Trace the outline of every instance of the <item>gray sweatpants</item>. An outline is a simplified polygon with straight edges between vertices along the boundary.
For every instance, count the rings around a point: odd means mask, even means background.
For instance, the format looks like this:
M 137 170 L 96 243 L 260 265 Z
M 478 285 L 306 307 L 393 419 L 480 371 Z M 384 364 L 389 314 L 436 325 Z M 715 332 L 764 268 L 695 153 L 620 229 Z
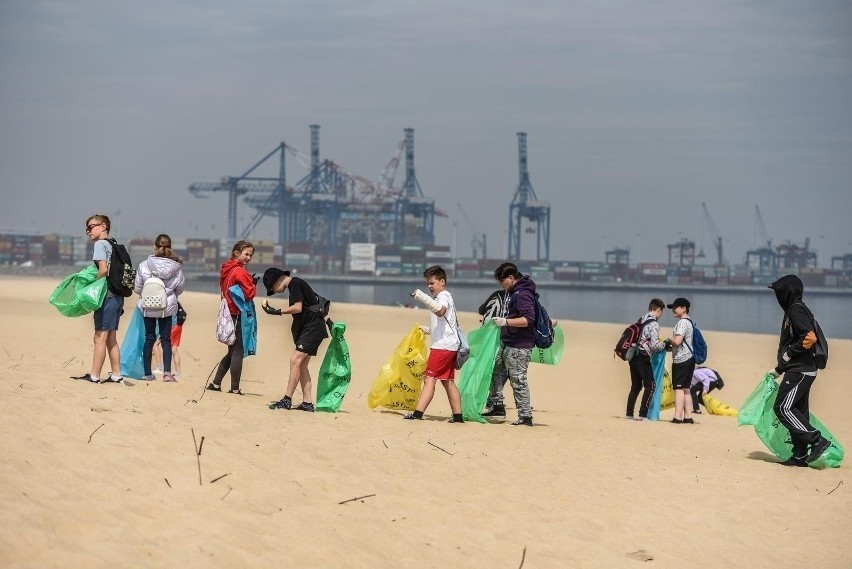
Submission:
M 512 388 L 515 402 L 519 417 L 532 417 L 530 394 L 527 378 L 527 371 L 532 350 L 531 348 L 518 348 L 501 345 L 496 357 L 492 375 L 490 391 L 488 401 L 491 406 L 504 404 L 503 389 L 508 375 L 508 380 Z

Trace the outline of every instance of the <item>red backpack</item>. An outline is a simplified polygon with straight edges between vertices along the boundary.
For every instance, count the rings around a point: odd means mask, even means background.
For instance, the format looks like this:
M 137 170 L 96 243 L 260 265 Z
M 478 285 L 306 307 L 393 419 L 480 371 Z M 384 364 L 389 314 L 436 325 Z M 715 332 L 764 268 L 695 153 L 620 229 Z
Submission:
M 643 323 L 639 320 L 625 328 L 614 349 L 615 354 L 623 360 L 628 361 L 632 360 L 635 354 L 642 330 L 644 326 L 657 319 L 652 318 Z

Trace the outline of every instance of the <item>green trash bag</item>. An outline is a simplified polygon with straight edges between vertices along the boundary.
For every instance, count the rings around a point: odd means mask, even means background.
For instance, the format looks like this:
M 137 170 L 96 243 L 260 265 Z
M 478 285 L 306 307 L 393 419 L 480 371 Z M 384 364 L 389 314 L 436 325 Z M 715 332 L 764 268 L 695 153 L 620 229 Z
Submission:
M 317 397 L 316 410 L 335 413 L 339 410 L 351 382 L 351 365 L 348 346 L 344 336 L 346 325 L 341 322 L 335 322 L 332 327 L 330 343 L 320 367 L 317 385 Z
M 792 455 L 792 445 L 789 431 L 777 418 L 774 411 L 774 407 L 778 390 L 778 385 L 771 374 L 766 374 L 762 380 L 740 408 L 738 415 L 738 425 L 753 425 L 758 436 L 772 453 L 782 461 L 789 459 Z M 844 455 L 844 448 L 816 417 L 811 413 L 809 419 L 812 426 L 820 431 L 823 437 L 831 441 L 831 445 L 818 460 L 808 465 L 815 468 L 830 467 L 834 468 L 839 467 Z
M 466 336 L 470 347 L 470 357 L 460 371 L 460 377 L 458 381 L 458 388 L 460 392 L 463 418 L 467 421 L 486 422 L 481 413 L 486 402 L 488 396 L 495 359 L 500 346 L 500 328 L 488 320 L 485 325 L 472 331 Z
M 78 317 L 92 312 L 100 308 L 103 302 L 107 288 L 106 277 L 96 279 L 98 270 L 94 265 L 89 265 L 79 272 L 68 276 L 63 280 L 50 296 L 49 301 L 63 315 L 69 317 Z
M 562 328 L 557 324 L 554 328 L 554 339 L 553 343 L 549 348 L 543 349 L 534 347 L 531 353 L 530 363 L 536 363 L 548 365 L 557 365 L 561 359 L 564 348 L 564 334 Z

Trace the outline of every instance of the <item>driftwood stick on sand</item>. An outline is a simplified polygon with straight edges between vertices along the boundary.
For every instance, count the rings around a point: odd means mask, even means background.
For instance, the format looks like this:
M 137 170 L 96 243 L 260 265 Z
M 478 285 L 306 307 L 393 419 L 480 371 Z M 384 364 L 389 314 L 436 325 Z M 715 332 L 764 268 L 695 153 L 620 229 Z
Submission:
M 430 441 L 426 441 L 429 442 L 427 443 L 438 449 L 442 451 L 451 456 L 453 456 L 453 453 L 451 453 L 448 451 L 436 445 Z
M 366 498 L 373 497 L 377 495 L 375 494 L 371 494 L 369 495 L 359 496 L 339 502 L 339 506 L 346 503 L 365 499 Z
M 842 480 L 838 482 L 839 483 L 835 486 L 836 487 L 826 494 L 829 495 L 832 493 L 843 484 L 843 482 Z
M 167 478 L 164 477 L 164 480 L 169 488 L 172 488 L 170 483 Z
M 522 552 L 522 556 L 519 568 L 520 569 L 523 567 L 525 559 L 526 549 L 527 549 L 525 545 Z
M 101 427 L 105 426 L 105 423 L 101 423 L 90 435 L 88 439 L 87 444 L 91 442 L 93 436 Z
M 198 477 L 199 485 L 202 485 L 202 479 L 200 463 L 200 448 L 197 443 L 194 431 L 194 428 L 191 428 L 197 462 L 198 472 Z M 203 442 L 203 436 L 202 438 L 202 444 Z
M 211 480 L 209 483 L 212 484 L 216 482 L 229 475 L 230 475 L 230 473 L 226 473 Z

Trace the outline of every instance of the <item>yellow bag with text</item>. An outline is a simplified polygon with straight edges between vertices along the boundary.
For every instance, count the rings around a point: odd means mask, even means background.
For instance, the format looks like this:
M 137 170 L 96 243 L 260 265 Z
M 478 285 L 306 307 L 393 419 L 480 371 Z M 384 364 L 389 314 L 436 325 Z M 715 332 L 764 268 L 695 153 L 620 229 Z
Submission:
M 703 400 L 704 404 L 709 414 L 727 416 L 737 416 L 738 412 L 737 410 L 707 394 L 703 394 Z
M 675 396 L 670 375 L 667 370 L 664 373 L 660 409 L 664 410 L 672 408 L 675 406 Z
M 367 402 L 369 408 L 373 409 L 378 406 L 399 410 L 414 410 L 416 406 L 420 393 L 428 356 L 428 349 L 424 332 L 420 329 L 419 325 L 415 325 L 411 332 L 400 342 L 389 359 L 384 364 L 374 382 L 368 395 Z

